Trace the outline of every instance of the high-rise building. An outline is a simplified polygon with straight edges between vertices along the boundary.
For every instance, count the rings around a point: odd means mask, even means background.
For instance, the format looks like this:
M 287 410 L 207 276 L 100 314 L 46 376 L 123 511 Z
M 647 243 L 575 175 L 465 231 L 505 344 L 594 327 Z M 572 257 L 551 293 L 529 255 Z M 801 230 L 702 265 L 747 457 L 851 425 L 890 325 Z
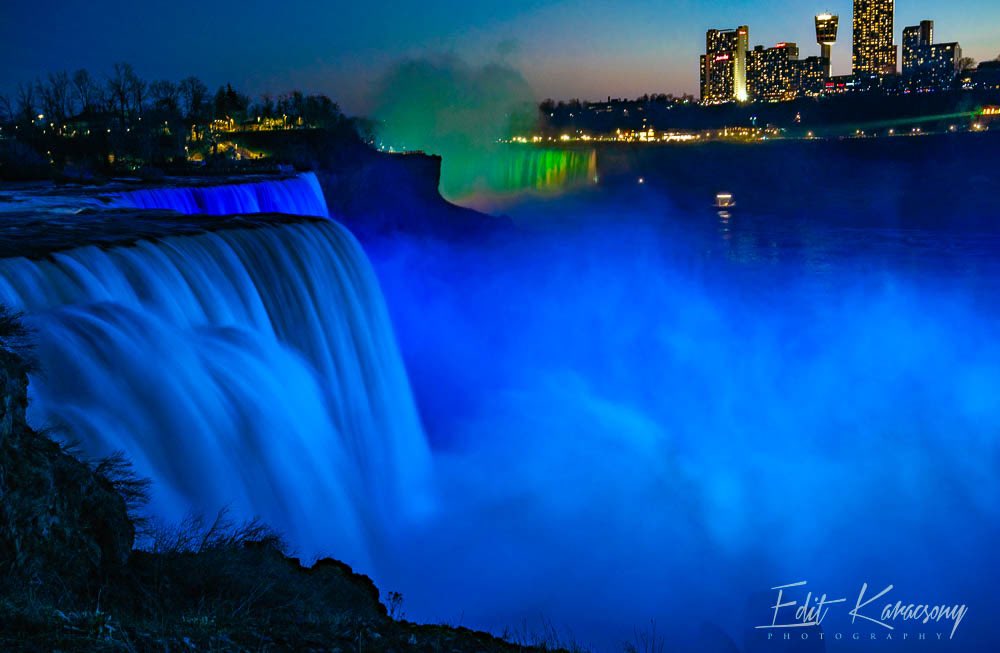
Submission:
M 902 71 L 904 76 L 911 75 L 916 69 L 920 48 L 933 45 L 934 22 L 930 20 L 923 20 L 919 25 L 904 27 L 902 38 Z
M 815 24 L 817 41 L 821 48 L 821 57 L 826 60 L 826 77 L 832 76 L 832 46 L 836 43 L 839 25 L 839 16 L 833 15 L 829 13 L 825 13 L 815 16 Z
M 907 88 L 918 91 L 945 91 L 953 88 L 958 74 L 962 52 L 960 45 L 956 42 L 950 43 L 937 43 L 917 48 L 913 65 L 908 71 L 904 78 Z
M 903 62 L 902 69 L 904 86 L 912 91 L 936 91 L 952 89 L 955 85 L 955 79 L 958 73 L 962 52 L 959 43 L 934 43 L 934 22 L 929 20 L 923 20 L 919 25 L 906 27 L 903 31 Z
M 797 84 L 799 95 L 816 96 L 826 92 L 827 84 L 832 78 L 829 73 L 829 60 L 823 57 L 811 56 L 797 62 L 798 79 Z
M 902 72 L 905 77 L 911 75 L 916 66 L 917 52 L 922 44 L 920 30 L 919 26 L 908 26 L 903 29 L 902 36 Z
M 791 100 L 797 96 L 799 83 L 799 49 L 796 43 L 780 43 L 773 47 L 766 49 L 762 46 L 757 46 L 749 53 L 748 76 L 748 92 L 755 101 L 776 102 Z
M 930 45 L 934 44 L 934 20 L 923 20 L 919 25 L 920 40 L 922 45 Z
M 853 74 L 857 77 L 882 77 L 897 73 L 897 49 L 894 43 L 894 0 L 853 0 L 853 49 L 852 64 Z
M 701 101 L 706 104 L 717 104 L 735 101 L 742 102 L 748 100 L 747 85 L 747 54 L 749 47 L 749 30 L 747 26 L 741 26 L 736 29 L 722 30 L 708 30 L 706 37 L 706 54 L 701 56 Z

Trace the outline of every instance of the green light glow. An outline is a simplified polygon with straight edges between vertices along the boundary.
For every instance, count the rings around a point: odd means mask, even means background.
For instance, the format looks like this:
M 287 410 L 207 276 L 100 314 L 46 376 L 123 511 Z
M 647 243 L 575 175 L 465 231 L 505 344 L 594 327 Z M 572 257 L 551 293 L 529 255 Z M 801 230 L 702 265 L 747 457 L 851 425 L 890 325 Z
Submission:
M 507 196 L 525 192 L 552 192 L 593 181 L 596 175 L 596 152 L 591 149 L 533 147 L 504 144 L 513 134 L 530 133 L 536 128 L 537 101 L 524 78 L 515 70 L 503 64 L 468 65 L 454 58 L 445 57 L 403 62 L 393 68 L 380 83 L 373 115 L 378 121 L 377 145 L 385 151 L 421 151 L 442 156 L 440 191 L 446 198 L 457 201 L 477 195 Z
M 925 115 L 908 118 L 900 118 L 889 120 L 858 123 L 849 126 L 852 128 L 869 129 L 874 129 L 904 125 L 916 125 L 933 122 L 941 122 L 951 120 L 971 119 L 982 113 L 982 109 L 975 111 L 968 111 L 930 115 Z
M 525 193 L 555 193 L 593 183 L 597 174 L 597 158 L 595 149 L 559 148 L 546 148 L 527 145 L 508 145 L 486 150 L 452 150 L 442 155 L 440 191 L 448 200 L 461 201 L 473 196 L 509 196 Z

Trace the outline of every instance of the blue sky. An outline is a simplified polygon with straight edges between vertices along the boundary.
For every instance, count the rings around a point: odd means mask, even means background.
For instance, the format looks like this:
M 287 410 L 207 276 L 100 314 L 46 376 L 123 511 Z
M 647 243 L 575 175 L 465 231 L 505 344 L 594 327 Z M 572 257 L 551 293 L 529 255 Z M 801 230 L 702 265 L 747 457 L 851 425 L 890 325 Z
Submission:
M 835 72 L 849 72 L 851 0 L 820 0 L 814 5 L 797 0 L 720 0 L 709 2 L 653 0 L 502 1 L 404 0 L 354 3 L 293 0 L 264 6 L 236 1 L 153 0 L 141 3 L 118 0 L 66 0 L 44 4 L 14 0 L 3 0 L 0 7 L 0 92 L 10 92 L 17 83 L 55 69 L 84 67 L 105 72 L 115 60 L 129 60 L 145 78 L 178 78 L 194 73 L 213 86 L 229 81 L 250 92 L 296 88 L 329 93 L 352 111 L 365 111 L 372 84 L 391 63 L 402 58 L 449 53 L 473 62 L 501 58 L 520 68 L 540 98 L 632 96 L 648 92 L 697 92 L 697 60 L 707 28 L 749 24 L 752 44 L 797 41 L 805 54 L 813 54 L 812 14 L 827 10 L 842 15 L 841 39 L 835 49 Z M 927 17 L 936 20 L 938 40 L 959 40 L 968 54 L 980 60 L 1000 55 L 1000 4 L 992 0 L 902 0 L 896 3 L 897 40 L 903 26 Z

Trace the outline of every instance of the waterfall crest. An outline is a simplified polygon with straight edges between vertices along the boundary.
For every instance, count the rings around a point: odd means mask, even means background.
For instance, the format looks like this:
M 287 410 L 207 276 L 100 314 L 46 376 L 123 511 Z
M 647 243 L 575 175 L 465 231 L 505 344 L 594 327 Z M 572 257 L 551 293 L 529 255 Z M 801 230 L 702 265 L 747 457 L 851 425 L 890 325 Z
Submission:
M 32 378 L 30 419 L 36 427 L 58 426 L 95 456 L 122 450 L 134 460 L 137 472 L 154 480 L 154 513 L 179 520 L 192 508 L 211 512 L 227 504 L 240 516 L 258 516 L 285 533 L 303 554 L 335 551 L 352 563 L 365 564 L 373 539 L 414 511 L 422 510 L 429 455 L 378 282 L 357 241 L 337 223 L 312 221 L 242 230 L 233 229 L 107 248 L 88 246 L 53 254 L 44 260 L 0 259 L 0 302 L 23 312 L 37 334 L 41 373 Z
M 254 213 L 282 213 L 330 218 L 321 187 L 314 173 L 308 172 L 289 178 L 248 183 L 203 186 L 151 188 L 118 193 L 112 199 L 112 204 L 119 208 L 152 209 L 169 209 L 184 214 L 228 215 Z

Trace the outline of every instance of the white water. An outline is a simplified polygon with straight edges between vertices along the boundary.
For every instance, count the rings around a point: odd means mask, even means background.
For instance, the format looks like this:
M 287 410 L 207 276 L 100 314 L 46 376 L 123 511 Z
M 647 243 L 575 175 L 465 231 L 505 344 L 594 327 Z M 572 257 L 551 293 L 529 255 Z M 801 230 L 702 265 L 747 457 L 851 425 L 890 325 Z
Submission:
M 422 508 L 429 455 L 379 287 L 363 251 L 345 228 L 331 222 L 233 230 L 107 249 L 80 247 L 37 261 L 20 258 L 0 260 L 0 302 L 24 313 L 37 334 L 41 373 L 32 378 L 30 420 L 36 427 L 59 426 L 94 456 L 121 450 L 133 459 L 138 473 L 154 480 L 152 513 L 177 521 L 193 509 L 211 513 L 228 504 L 241 517 L 257 516 L 286 534 L 304 556 L 335 551 L 351 564 L 366 565 L 390 530 Z M 203 198 L 212 193 L 204 188 L 193 195 Z M 229 196 L 210 202 L 223 207 Z
M 268 179 L 246 183 L 227 183 L 205 186 L 168 186 L 131 190 L 122 184 L 103 187 L 92 187 L 66 191 L 47 184 L 42 184 L 6 190 L 0 198 L 0 214 L 32 212 L 36 214 L 71 215 L 82 209 L 97 211 L 108 208 L 173 210 L 185 214 L 223 215 L 257 213 L 282 213 L 307 216 L 330 217 L 321 187 L 314 173 L 308 172 L 280 179 Z
M 198 187 L 168 187 L 144 189 L 119 193 L 113 198 L 113 205 L 120 208 L 153 209 L 170 209 L 185 214 L 226 215 L 252 213 L 283 213 L 307 216 L 330 217 L 319 183 L 314 173 L 308 172 L 285 180 Z

